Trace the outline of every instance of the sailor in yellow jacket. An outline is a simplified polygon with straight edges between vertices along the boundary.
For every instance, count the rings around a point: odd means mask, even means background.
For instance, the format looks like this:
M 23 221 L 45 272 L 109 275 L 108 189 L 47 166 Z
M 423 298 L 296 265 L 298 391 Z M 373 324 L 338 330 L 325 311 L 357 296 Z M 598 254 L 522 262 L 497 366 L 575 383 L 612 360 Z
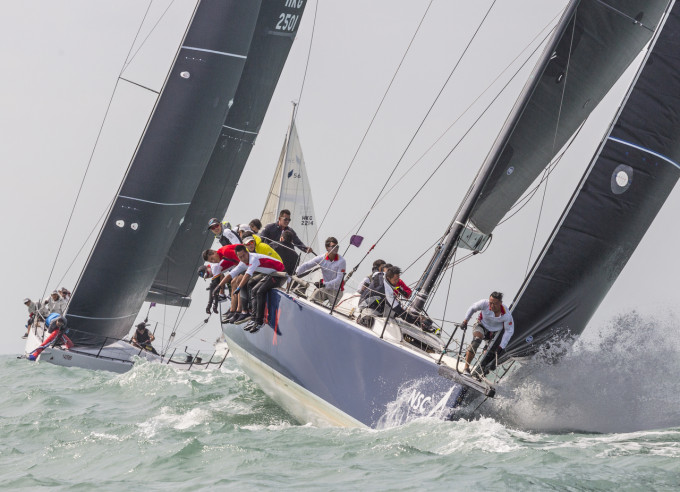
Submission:
M 266 255 L 276 259 L 282 262 L 282 260 L 280 256 L 271 246 L 264 242 L 262 240 L 259 236 L 251 233 L 245 233 L 242 239 L 244 244 L 247 248 L 250 253 L 256 253 Z

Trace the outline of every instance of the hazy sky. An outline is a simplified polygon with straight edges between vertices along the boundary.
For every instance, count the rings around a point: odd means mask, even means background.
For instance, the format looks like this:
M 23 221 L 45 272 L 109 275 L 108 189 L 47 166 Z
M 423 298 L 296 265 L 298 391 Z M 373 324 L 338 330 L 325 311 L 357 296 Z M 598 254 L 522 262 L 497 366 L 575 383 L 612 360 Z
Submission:
M 133 1 L 103 2 L 67 0 L 53 1 L 14 2 L 0 17 L 0 38 L 3 48 L 3 76 L 0 80 L 0 161 L 3 167 L 0 198 L 4 214 L 2 299 L 5 313 L 3 353 L 23 352 L 24 297 L 37 298 L 43 293 L 90 156 L 94 155 L 48 290 L 64 285 L 72 289 L 98 229 L 97 222 L 114 196 L 154 101 L 147 92 L 116 83 L 130 51 L 133 57 L 122 76 L 159 89 L 195 2 L 154 0 L 134 48 L 132 44 L 149 2 Z M 319 222 L 325 212 L 430 0 L 320 0 L 309 63 L 297 121 Z M 367 238 L 363 247 L 348 254 L 348 267 L 352 268 L 530 54 L 563 7 L 565 0 L 499 0 L 459 65 L 426 123 L 394 175 L 398 178 L 456 121 L 455 125 L 374 210 L 360 233 Z M 334 234 L 344 245 L 377 195 L 492 2 L 435 1 L 321 230 L 321 239 Z M 444 232 L 531 68 L 529 64 L 483 117 L 360 268 L 356 280 L 364 276 L 378 256 L 405 268 Z M 679 208 L 680 193 L 674 192 L 588 328 L 590 334 L 619 311 L 673 312 L 679 267 L 673 253 L 678 244 L 672 213 Z M 234 224 L 260 216 L 290 117 L 290 100 L 298 100 L 310 44 L 316 1 L 309 2 L 300 29 L 259 136 L 226 217 Z M 447 318 L 459 320 L 468 304 L 500 289 L 511 299 L 524 277 L 539 212 L 537 198 L 516 217 L 496 230 L 491 250 L 455 267 Z M 593 117 L 548 182 L 548 201 L 542 215 L 533 258 L 541 247 L 606 128 L 626 87 L 623 82 Z M 204 316 L 204 284 L 200 283 L 183 331 L 193 328 Z M 429 253 L 403 276 L 408 283 L 415 282 L 429 257 Z M 211 342 L 220 332 L 215 317 L 199 337 Z M 110 101 L 111 105 L 100 140 L 94 145 Z M 163 308 L 156 307 L 151 318 L 163 319 Z M 430 314 L 442 317 L 443 301 Z M 167 310 L 167 323 L 171 324 L 176 312 Z

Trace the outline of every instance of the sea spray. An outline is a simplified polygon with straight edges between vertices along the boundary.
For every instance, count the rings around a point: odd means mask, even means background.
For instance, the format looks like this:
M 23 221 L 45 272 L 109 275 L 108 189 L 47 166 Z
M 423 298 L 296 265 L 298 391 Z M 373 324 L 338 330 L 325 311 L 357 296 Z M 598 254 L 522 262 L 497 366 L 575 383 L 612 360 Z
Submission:
M 676 335 L 680 327 L 677 318 L 670 315 L 666 317 L 644 317 L 635 311 L 618 316 L 600 329 L 596 336 L 577 340 L 556 362 L 540 355 L 510 374 L 503 380 L 496 398 L 484 404 L 482 412 L 509 425 L 537 431 L 550 431 L 625 432 L 674 426 L 680 423 L 680 339 Z

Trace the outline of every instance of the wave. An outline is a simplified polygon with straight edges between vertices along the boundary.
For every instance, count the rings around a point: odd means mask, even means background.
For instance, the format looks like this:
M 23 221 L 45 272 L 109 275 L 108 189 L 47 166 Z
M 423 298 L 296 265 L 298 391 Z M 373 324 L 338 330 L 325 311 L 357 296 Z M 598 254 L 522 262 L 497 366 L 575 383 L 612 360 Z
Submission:
M 579 431 L 606 433 L 668 428 L 680 425 L 680 380 L 676 377 L 680 372 L 680 339 L 676 334 L 680 326 L 676 317 L 670 313 L 664 317 L 645 317 L 635 311 L 617 316 L 602 327 L 596 335 L 579 339 L 572 346 L 553 348 L 564 353 L 555 363 L 545 354 L 540 354 L 508 375 L 499 386 L 497 396 L 482 408 L 482 413 L 507 424 L 525 429 L 556 432 Z

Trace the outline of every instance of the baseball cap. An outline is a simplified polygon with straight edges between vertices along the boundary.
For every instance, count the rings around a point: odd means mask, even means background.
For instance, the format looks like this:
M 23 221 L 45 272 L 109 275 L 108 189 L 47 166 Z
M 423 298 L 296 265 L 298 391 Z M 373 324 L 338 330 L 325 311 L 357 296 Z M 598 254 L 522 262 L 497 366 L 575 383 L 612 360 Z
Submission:
M 252 232 L 252 230 L 249 225 L 245 224 L 240 224 L 238 228 L 239 231 L 248 232 Z
M 208 224 L 207 230 L 214 226 L 220 224 L 220 221 L 216 218 L 211 218 Z
M 247 236 L 243 241 L 244 244 L 248 244 L 255 241 L 254 237 L 252 236 Z

